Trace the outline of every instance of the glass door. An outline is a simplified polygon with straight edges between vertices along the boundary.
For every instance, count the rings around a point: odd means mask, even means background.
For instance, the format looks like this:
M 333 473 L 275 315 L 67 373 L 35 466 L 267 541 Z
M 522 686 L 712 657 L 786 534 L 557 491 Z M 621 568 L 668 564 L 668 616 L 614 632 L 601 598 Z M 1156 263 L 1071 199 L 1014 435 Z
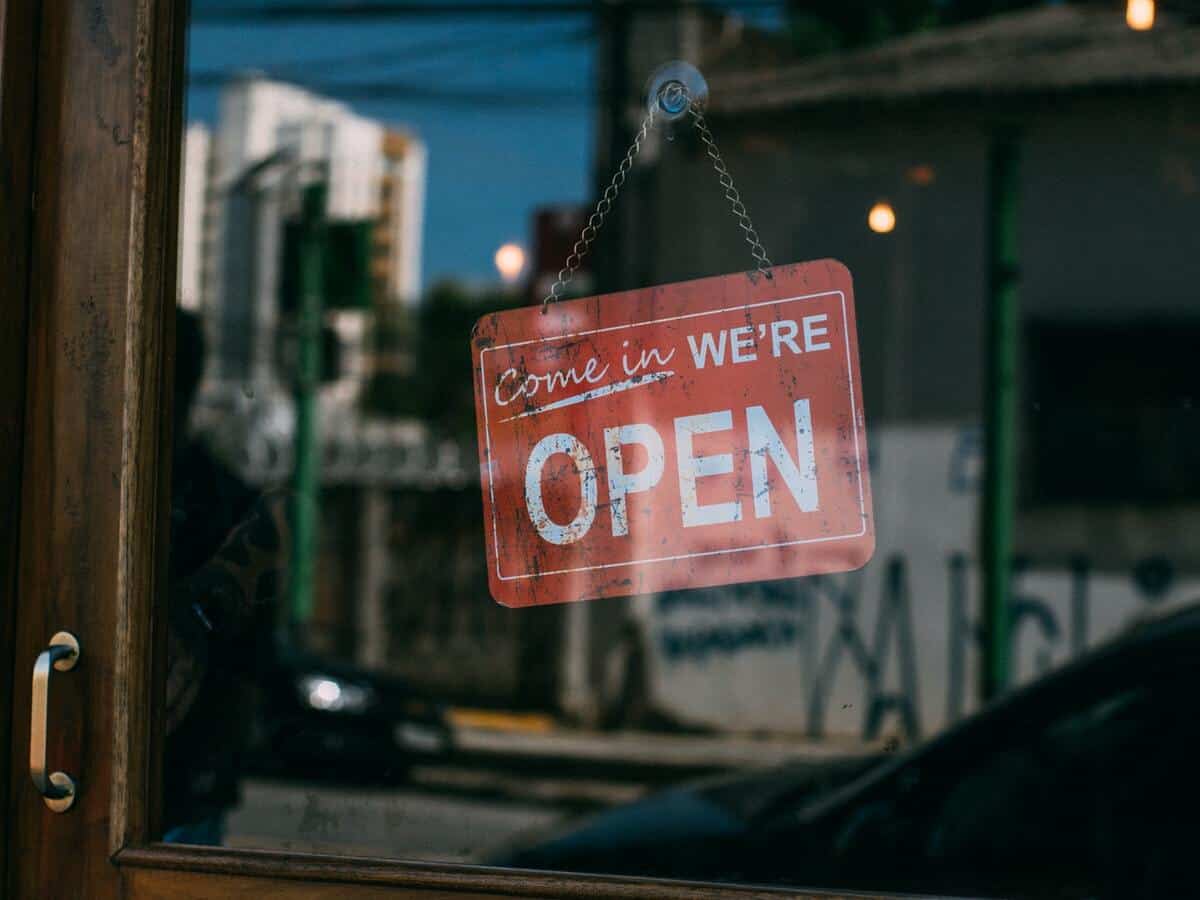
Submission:
M 1176 49 L 1200 44 L 1194 16 L 1162 4 L 961 3 L 625 2 L 344 3 L 325 0 L 0 1 L 0 130 L 7 286 L 0 332 L 0 569 L 4 788 L 0 792 L 0 893 L 20 897 L 743 896 L 850 891 L 871 895 L 1188 896 L 1194 829 L 1180 813 L 1200 790 L 1189 756 L 1200 573 L 1195 345 L 1200 336 L 1200 259 L 1187 242 L 1198 194 L 1195 72 Z

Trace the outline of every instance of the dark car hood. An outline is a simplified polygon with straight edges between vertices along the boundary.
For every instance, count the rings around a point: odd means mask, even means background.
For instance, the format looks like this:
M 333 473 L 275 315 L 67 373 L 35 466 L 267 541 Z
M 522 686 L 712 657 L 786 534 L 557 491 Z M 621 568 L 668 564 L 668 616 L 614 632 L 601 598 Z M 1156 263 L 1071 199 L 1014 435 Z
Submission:
M 572 829 L 531 846 L 515 848 L 489 859 L 487 864 L 520 868 L 668 877 L 717 877 L 713 871 L 696 869 L 698 864 L 717 861 L 711 851 L 744 834 L 747 825 L 721 806 L 688 789 L 673 789 L 632 804 L 604 812 L 584 820 Z
M 709 801 L 727 810 L 743 822 L 754 823 L 770 815 L 781 806 L 795 807 L 828 791 L 846 784 L 885 758 L 882 754 L 864 754 L 829 760 L 803 760 L 751 772 L 722 776 L 695 783 L 690 788 Z
M 661 792 L 634 803 L 597 814 L 528 843 L 512 847 L 488 860 L 489 864 L 523 868 L 682 878 L 738 878 L 739 868 L 737 848 L 762 816 L 768 816 L 782 806 L 796 806 L 850 780 L 876 763 L 877 757 L 857 757 L 822 763 L 804 761 L 746 773 L 716 777 Z

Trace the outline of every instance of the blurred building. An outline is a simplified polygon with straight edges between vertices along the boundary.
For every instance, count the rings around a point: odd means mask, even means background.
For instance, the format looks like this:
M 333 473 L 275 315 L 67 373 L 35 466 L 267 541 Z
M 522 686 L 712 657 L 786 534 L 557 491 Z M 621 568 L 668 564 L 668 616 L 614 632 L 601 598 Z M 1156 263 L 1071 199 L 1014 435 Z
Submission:
M 300 181 L 318 169 L 327 186 L 327 215 L 332 222 L 372 222 L 370 299 L 352 314 L 331 317 L 342 339 L 354 378 L 361 380 L 361 345 L 367 314 L 385 305 L 413 305 L 419 296 L 426 152 L 420 139 L 358 115 L 342 104 L 289 85 L 249 75 L 232 81 L 222 90 L 218 123 L 214 138 L 213 190 L 221 198 L 215 272 L 205 308 L 213 324 L 214 380 L 225 387 L 269 386 L 279 319 L 284 222 L 296 218 Z
M 433 435 L 427 423 L 364 402 L 364 387 L 377 379 L 376 389 L 402 391 L 413 360 L 408 335 L 422 290 L 420 274 L 427 150 L 418 136 L 361 116 L 339 103 L 287 84 L 247 75 L 223 88 L 215 130 L 191 125 L 186 137 L 181 218 L 180 302 L 204 316 L 210 355 L 194 424 L 207 442 L 249 482 L 266 487 L 287 484 L 293 466 L 293 407 L 290 371 L 294 261 L 289 235 L 295 233 L 301 189 L 314 176 L 326 181 L 327 233 L 339 232 L 325 258 L 325 358 L 335 367 L 320 391 L 320 526 L 313 613 L 306 629 L 311 648 L 402 675 L 440 695 L 473 703 L 504 703 L 523 696 L 544 707 L 553 703 L 553 683 L 546 683 L 556 647 L 555 612 L 516 619 L 488 599 L 482 552 L 475 553 L 481 533 L 475 448 Z
M 634 621 L 647 662 L 646 705 L 685 723 L 743 730 L 771 729 L 823 735 L 886 731 L 928 734 L 975 705 L 979 624 L 977 533 L 982 446 L 989 152 L 998 135 L 1018 135 L 1022 157 L 1019 192 L 1021 356 L 1013 653 L 1016 676 L 1023 680 L 1074 655 L 1158 607 L 1200 599 L 1200 476 L 1194 462 L 1200 442 L 1200 378 L 1188 347 L 1200 346 L 1200 260 L 1192 236 L 1200 199 L 1200 27 L 1162 15 L 1151 33 L 1131 32 L 1117 7 L 1050 5 L 892 40 L 870 48 L 786 63 L 786 48 L 767 53 L 763 35 L 686 4 L 675 18 L 637 17 L 629 37 L 628 72 L 601 71 L 601 83 L 630 86 L 616 120 L 631 132 L 645 114 L 640 87 L 657 62 L 679 56 L 697 64 L 710 82 L 709 125 L 774 263 L 837 257 L 854 273 L 878 541 L 877 558 L 863 571 L 842 576 L 578 605 L 569 611 L 565 704 L 585 716 L 603 707 L 613 662 L 629 655 L 627 622 Z M 620 290 L 750 269 L 753 262 L 700 141 L 681 122 L 670 141 L 652 140 L 634 165 L 606 229 L 612 264 L 603 269 L 603 290 Z M 882 201 L 895 210 L 895 230 L 881 235 L 868 228 L 867 211 Z M 598 152 L 610 174 L 618 160 L 602 132 Z
M 319 395 L 323 526 L 314 630 L 318 644 L 383 663 L 387 644 L 381 642 L 388 539 L 376 514 L 390 491 L 460 488 L 469 472 L 457 447 L 434 441 L 420 422 L 371 417 L 360 408 L 360 394 L 374 366 L 368 341 L 373 320 L 415 307 L 420 296 L 426 150 L 419 137 L 357 114 L 346 106 L 296 87 L 249 74 L 232 79 L 222 90 L 215 129 L 193 124 L 186 131 L 182 183 L 179 298 L 182 305 L 203 315 L 209 355 L 192 426 L 249 482 L 265 486 L 285 483 L 290 476 L 294 441 L 291 369 L 295 348 L 290 296 L 294 291 L 294 247 L 288 245 L 297 223 L 302 187 L 314 179 L 326 184 L 327 233 L 337 238 L 325 258 L 324 354 L 328 371 Z
M 421 269 L 422 237 L 426 173 L 426 151 L 423 143 L 409 133 L 386 129 L 382 136 L 383 169 L 380 186 L 380 212 L 374 230 L 372 249 L 372 275 L 375 281 L 374 290 L 378 296 L 396 298 L 410 307 L 421 297 Z
M 179 279 L 178 296 L 180 305 L 189 310 L 198 311 L 202 305 L 207 273 L 206 266 L 213 259 L 211 250 L 214 220 L 210 190 L 212 172 L 211 133 L 202 123 L 192 123 L 186 128 L 182 159 L 178 275 Z
M 533 219 L 533 241 L 528 286 L 531 302 L 540 301 L 549 293 L 581 233 L 588 214 L 583 207 L 576 205 L 559 205 L 536 209 Z M 566 296 L 586 296 L 593 291 L 592 263 L 586 256 L 573 278 Z
M 186 132 L 182 183 L 179 296 L 182 306 L 202 312 L 208 339 L 208 362 L 196 421 L 231 444 L 230 453 L 264 478 L 287 470 L 291 422 L 287 362 L 285 243 L 289 224 L 297 220 L 301 185 L 315 177 L 326 182 L 329 227 L 360 222 L 368 236 L 369 275 L 350 297 L 327 297 L 328 356 L 337 360 L 338 371 L 322 397 L 323 414 L 343 427 L 334 433 L 356 432 L 356 399 L 370 367 L 367 339 L 371 319 L 394 308 L 413 307 L 420 295 L 426 150 L 418 137 L 354 113 L 346 105 L 255 75 L 234 77 L 222 90 L 217 125 L 211 133 L 201 124 L 190 125 Z M 335 261 L 354 254 L 355 246 L 348 244 Z

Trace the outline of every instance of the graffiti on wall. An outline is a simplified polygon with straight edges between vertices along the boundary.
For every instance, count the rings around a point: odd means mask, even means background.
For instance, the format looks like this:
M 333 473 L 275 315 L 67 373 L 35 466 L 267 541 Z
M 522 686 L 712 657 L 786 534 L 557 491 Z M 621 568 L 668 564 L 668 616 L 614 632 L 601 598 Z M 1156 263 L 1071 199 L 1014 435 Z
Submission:
M 858 572 L 656 596 L 642 619 L 655 702 L 669 715 L 721 729 L 782 731 L 820 738 L 836 736 L 875 738 L 886 732 L 915 738 L 953 723 L 978 706 L 976 680 L 981 648 L 978 566 L 966 551 L 978 522 L 978 494 L 983 464 L 982 431 L 976 423 L 885 426 L 873 432 L 871 460 L 879 541 L 877 560 Z M 1164 604 L 1200 599 L 1200 583 L 1179 579 L 1169 559 L 1147 557 L 1122 574 L 1080 555 L 1073 559 L 1014 559 L 1011 649 L 1017 681 L 1035 677 L 1123 628 L 1134 615 Z
M 923 662 L 914 628 L 914 607 L 907 560 L 901 553 L 888 557 L 873 620 L 866 611 L 863 575 L 821 576 L 795 581 L 743 584 L 734 589 L 670 593 L 656 597 L 656 657 L 662 666 L 697 665 L 765 652 L 796 654 L 805 710 L 806 732 L 813 738 L 827 737 L 829 706 L 843 698 L 835 694 L 839 677 L 849 670 L 861 685 L 857 708 L 861 710 L 860 737 L 878 739 L 890 721 L 907 740 L 922 735 L 922 702 L 943 704 L 936 720 L 948 724 L 963 717 L 973 696 L 970 661 L 982 646 L 983 634 L 968 588 L 970 561 L 965 553 L 952 553 L 946 560 L 946 603 L 937 602 L 946 615 L 946 640 L 940 648 L 943 695 L 923 697 L 918 674 Z M 1033 677 L 1048 671 L 1062 655 L 1073 656 L 1090 646 L 1093 597 L 1090 587 L 1093 576 L 1091 561 L 1081 556 L 1069 561 L 1066 605 L 1025 584 L 1039 569 L 1032 559 L 1014 559 L 1014 592 L 1011 617 L 1010 654 L 1031 656 Z M 1146 558 L 1128 576 L 1129 591 L 1146 610 L 1162 603 L 1176 577 L 1168 559 Z M 715 614 L 705 624 L 689 624 L 685 613 L 700 610 Z M 832 618 L 832 628 L 820 629 L 822 615 Z M 733 611 L 743 613 L 729 621 L 720 615 Z
M 656 597 L 655 655 L 663 667 L 704 665 L 764 651 L 797 655 L 800 683 L 792 687 L 803 692 L 807 734 L 817 739 L 828 735 L 828 715 L 839 678 L 848 670 L 860 683 L 861 737 L 876 740 L 891 722 L 907 740 L 921 737 L 922 701 L 919 672 L 921 646 L 914 631 L 914 607 L 907 556 L 896 553 L 887 559 L 874 619 L 867 617 L 863 573 L 744 585 L 726 589 L 666 593 Z M 1050 669 L 1056 656 L 1081 653 L 1095 636 L 1090 633 L 1093 570 L 1088 558 L 1077 557 L 1069 562 L 1066 606 L 1027 586 L 1028 576 L 1041 571 L 1032 559 L 1018 558 L 1013 563 L 1015 588 L 1011 603 L 1011 654 L 1031 654 L 1034 676 Z M 979 651 L 983 632 L 970 600 L 968 554 L 953 553 L 945 560 L 946 610 L 944 660 L 941 722 L 952 723 L 965 715 L 972 692 L 969 659 Z M 1153 607 L 1164 600 L 1175 579 L 1169 560 L 1150 557 L 1134 566 L 1128 584 L 1141 607 Z M 711 614 L 701 625 L 693 620 L 695 611 Z M 820 616 L 831 616 L 831 627 L 821 628 Z

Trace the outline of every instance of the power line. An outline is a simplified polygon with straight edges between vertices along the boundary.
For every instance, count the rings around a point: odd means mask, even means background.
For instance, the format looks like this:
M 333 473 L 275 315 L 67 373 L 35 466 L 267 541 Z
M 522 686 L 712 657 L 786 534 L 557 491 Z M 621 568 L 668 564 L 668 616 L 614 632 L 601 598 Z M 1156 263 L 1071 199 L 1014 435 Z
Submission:
M 314 70 L 335 67 L 339 69 L 385 64 L 406 65 L 423 62 L 454 62 L 453 58 L 468 53 L 477 58 L 483 55 L 489 59 L 502 58 L 532 47 L 555 48 L 583 42 L 594 38 L 594 29 L 589 25 L 547 35 L 543 34 L 524 40 L 493 34 L 475 41 L 454 37 L 443 40 L 412 43 L 399 47 L 254 65 L 246 68 L 263 71 L 270 76 L 299 79 L 310 77 Z M 197 84 L 219 83 L 242 69 L 198 69 L 189 74 L 189 80 Z
M 255 6 L 223 3 L 197 5 L 192 9 L 191 21 L 195 23 L 309 21 L 393 19 L 403 17 L 449 18 L 466 16 L 498 18 L 510 17 L 525 18 L 593 15 L 601 5 L 593 0 L 549 0 L 541 2 L 500 2 L 493 0 L 442 3 L 413 0 L 390 0 L 379 2 L 317 0 L 311 3 L 289 2 Z M 678 13 L 682 7 L 680 0 L 625 0 L 620 6 L 629 13 Z M 739 0 L 724 7 L 727 11 L 779 9 L 785 5 L 784 0 Z
M 475 89 L 471 88 L 449 89 L 435 88 L 411 82 L 394 81 L 322 82 L 294 82 L 298 87 L 327 97 L 349 101 L 397 101 L 455 106 L 467 106 L 509 110 L 528 108 L 576 107 L 594 100 L 592 92 L 517 86 L 495 89 Z M 222 75 L 221 80 L 191 80 L 188 86 L 203 90 L 212 90 L 221 86 L 229 76 L 225 73 L 212 73 Z

